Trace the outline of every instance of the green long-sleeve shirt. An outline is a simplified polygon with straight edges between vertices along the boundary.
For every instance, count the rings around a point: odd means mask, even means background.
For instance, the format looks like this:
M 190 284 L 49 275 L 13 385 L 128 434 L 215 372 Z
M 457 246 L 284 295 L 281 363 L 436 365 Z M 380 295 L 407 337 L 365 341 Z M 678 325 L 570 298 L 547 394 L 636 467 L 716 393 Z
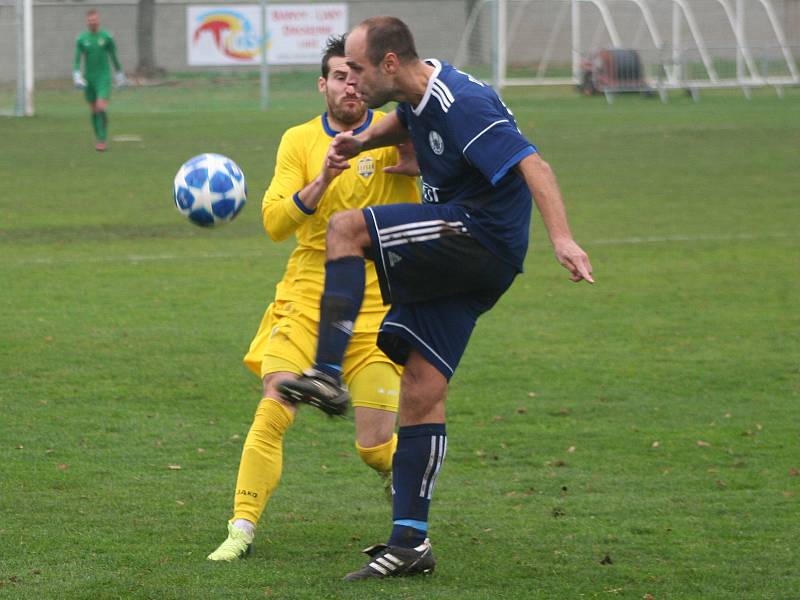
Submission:
M 77 36 L 73 70 L 79 70 L 81 65 L 81 57 L 85 55 L 84 66 L 84 78 L 88 81 L 96 81 L 102 79 L 110 79 L 111 73 L 109 64 L 110 60 L 116 71 L 121 71 L 121 66 L 116 54 L 116 47 L 113 37 L 104 30 L 100 29 L 95 33 L 86 30 Z

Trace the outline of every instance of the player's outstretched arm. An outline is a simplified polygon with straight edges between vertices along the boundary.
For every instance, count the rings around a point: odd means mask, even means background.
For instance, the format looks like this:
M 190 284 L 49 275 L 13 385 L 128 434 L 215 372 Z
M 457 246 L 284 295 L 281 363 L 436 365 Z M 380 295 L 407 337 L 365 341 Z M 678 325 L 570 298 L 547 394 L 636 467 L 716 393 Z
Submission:
M 297 198 L 308 210 L 312 211 L 316 210 L 324 194 L 327 190 L 330 184 L 343 170 L 329 166 L 327 156 L 324 160 L 319 173 L 311 182 L 298 192 Z
M 331 168 L 344 169 L 349 167 L 348 159 L 352 158 L 364 150 L 401 144 L 409 140 L 408 131 L 400 121 L 395 112 L 391 112 L 378 122 L 356 136 L 349 132 L 344 132 L 337 135 L 332 142 L 326 165 Z
M 397 145 L 398 155 L 398 159 L 397 164 L 383 168 L 383 172 L 386 173 L 416 177 L 420 175 L 420 170 L 412 142 L 406 142 Z
M 594 283 L 591 264 L 587 254 L 573 239 L 568 223 L 561 193 L 554 173 L 548 163 L 538 154 L 527 155 L 515 168 L 525 180 L 541 215 L 551 241 L 557 259 L 571 274 L 570 279 L 575 282 L 585 280 L 590 283 Z
M 369 149 L 387 146 L 398 145 L 403 143 L 409 141 L 409 133 L 406 127 L 402 123 L 394 110 L 384 116 L 384 118 L 357 136 L 362 140 L 364 150 Z

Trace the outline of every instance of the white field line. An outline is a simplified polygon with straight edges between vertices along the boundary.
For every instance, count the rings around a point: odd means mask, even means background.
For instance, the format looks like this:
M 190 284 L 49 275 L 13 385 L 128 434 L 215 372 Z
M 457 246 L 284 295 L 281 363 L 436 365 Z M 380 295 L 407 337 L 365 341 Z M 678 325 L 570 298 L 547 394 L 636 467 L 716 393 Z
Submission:
M 242 253 L 204 253 L 182 254 L 165 254 L 144 255 L 136 254 L 119 255 L 72 257 L 34 257 L 17 260 L 11 263 L 17 265 L 44 265 L 106 263 L 120 263 L 127 262 L 131 263 L 161 261 L 227 259 L 241 257 Z M 265 253 L 255 253 L 249 252 L 247 256 L 262 255 Z
M 780 238 L 795 237 L 791 234 L 787 233 L 757 234 L 742 233 L 744 234 L 709 234 L 689 235 L 651 236 L 610 239 L 603 239 L 587 242 L 585 246 L 600 245 L 629 245 L 659 243 L 672 243 L 683 242 L 685 243 L 711 241 L 745 241 Z
M 225 252 L 211 253 L 176 254 L 171 253 L 155 254 L 130 254 L 124 255 L 61 257 L 32 257 L 11 261 L 10 265 L 45 265 L 107 263 L 132 263 L 162 261 L 206 260 L 223 260 L 241 257 L 242 253 Z M 633 245 L 663 243 L 687 243 L 711 241 L 748 241 L 795 237 L 791 233 L 751 234 L 715 234 L 652 236 L 602 239 L 588 241 L 583 245 L 589 248 L 602 245 Z M 247 256 L 265 256 L 266 253 L 249 251 Z

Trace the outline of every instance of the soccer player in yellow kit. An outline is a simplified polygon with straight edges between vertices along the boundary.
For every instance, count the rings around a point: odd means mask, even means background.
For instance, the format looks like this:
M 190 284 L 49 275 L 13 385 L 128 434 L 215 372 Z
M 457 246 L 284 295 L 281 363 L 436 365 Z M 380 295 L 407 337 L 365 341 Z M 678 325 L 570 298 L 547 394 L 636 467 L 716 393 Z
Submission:
M 351 161 L 355 168 L 336 171 L 325 166 L 326 152 L 338 131 L 363 131 L 384 117 L 384 113 L 369 110 L 346 80 L 348 73 L 344 50 L 344 36 L 329 38 L 322 62 L 322 72 L 317 88 L 325 96 L 327 112 L 285 132 L 279 145 L 274 176 L 262 202 L 264 229 L 273 240 L 280 241 L 295 233 L 298 244 L 290 256 L 284 277 L 277 286 L 275 300 L 269 305 L 244 361 L 247 367 L 263 379 L 263 395 L 244 445 L 235 489 L 233 517 L 228 521 L 228 537 L 208 558 L 215 561 L 228 561 L 247 556 L 251 552 L 255 528 L 281 476 L 283 436 L 298 412 L 295 405 L 280 398 L 275 383 L 299 375 L 314 363 L 321 296 L 325 274 L 325 238 L 329 216 L 338 211 L 420 197 L 414 176 L 418 171 L 414 155 L 400 155 L 396 146 L 363 152 Z M 388 307 L 383 305 L 375 268 L 368 262 L 364 299 L 360 314 L 352 326 L 353 337 L 342 366 L 343 378 L 350 388 L 354 409 L 356 448 L 362 460 L 390 483 L 391 464 L 397 441 L 394 431 L 399 395 L 400 369 L 376 345 L 377 332 Z

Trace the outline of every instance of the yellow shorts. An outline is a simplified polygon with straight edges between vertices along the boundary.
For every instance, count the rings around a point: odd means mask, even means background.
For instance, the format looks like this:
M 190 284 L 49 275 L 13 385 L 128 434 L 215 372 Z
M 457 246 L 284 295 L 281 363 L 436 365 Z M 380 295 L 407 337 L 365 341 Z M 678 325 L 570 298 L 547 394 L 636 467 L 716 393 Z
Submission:
M 296 308 L 292 303 L 276 302 L 269 306 L 244 358 L 245 365 L 253 372 L 263 378 L 266 374 L 285 371 L 299 374 L 313 365 L 317 343 L 317 321 Z M 343 361 L 343 378 L 350 390 L 353 405 L 388 410 L 396 412 L 398 408 L 401 367 L 392 362 L 376 345 L 378 318 L 370 316 L 376 327 L 365 331 L 358 321 Z

